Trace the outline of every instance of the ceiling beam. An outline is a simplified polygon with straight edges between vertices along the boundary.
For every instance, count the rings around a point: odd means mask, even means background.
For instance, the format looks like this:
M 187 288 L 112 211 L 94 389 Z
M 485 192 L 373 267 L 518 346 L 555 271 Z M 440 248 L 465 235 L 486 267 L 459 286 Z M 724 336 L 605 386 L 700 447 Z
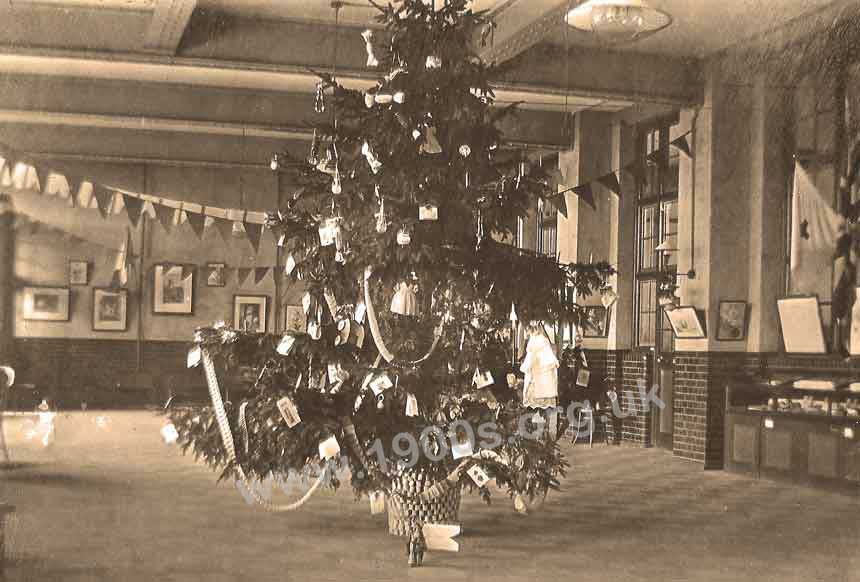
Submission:
M 183 35 L 197 3 L 197 0 L 155 0 L 155 4 L 151 22 L 146 32 L 143 48 L 144 51 L 160 54 L 172 55 L 176 53 Z
M 478 42 L 480 56 L 487 62 L 501 63 L 507 61 L 540 42 L 555 28 L 561 26 L 566 12 L 572 0 L 507 0 L 488 15 L 494 26 L 487 36 Z

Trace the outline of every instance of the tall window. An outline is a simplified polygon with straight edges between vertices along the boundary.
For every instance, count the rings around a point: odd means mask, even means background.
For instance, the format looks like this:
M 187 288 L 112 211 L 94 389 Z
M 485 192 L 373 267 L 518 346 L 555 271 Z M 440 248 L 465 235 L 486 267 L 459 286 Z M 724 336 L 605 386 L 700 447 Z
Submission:
M 635 335 L 638 347 L 655 347 L 662 351 L 671 351 L 674 347 L 674 340 L 669 322 L 658 302 L 658 288 L 661 274 L 669 273 L 672 280 L 677 267 L 678 229 L 678 151 L 669 147 L 670 120 L 643 128 L 639 136 L 638 151 L 639 159 L 646 160 L 644 178 L 638 186 L 638 208 L 636 254 L 636 300 Z M 675 250 L 660 251 L 657 247 Z
M 558 210 L 555 204 L 551 202 L 538 199 L 538 218 L 537 241 L 536 248 L 539 253 L 554 257 L 557 255 L 557 232 L 558 224 L 557 222 Z

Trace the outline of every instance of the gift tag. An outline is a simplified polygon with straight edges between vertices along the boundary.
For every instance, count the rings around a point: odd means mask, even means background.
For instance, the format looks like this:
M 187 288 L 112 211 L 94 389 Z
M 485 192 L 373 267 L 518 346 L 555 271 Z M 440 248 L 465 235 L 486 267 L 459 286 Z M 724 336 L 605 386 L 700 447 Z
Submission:
M 332 318 L 334 318 L 338 309 L 338 305 L 334 293 L 330 289 L 326 288 L 324 291 L 324 297 L 331 314 Z
M 371 389 L 373 390 L 374 394 L 378 395 L 385 390 L 393 386 L 393 384 L 387 374 L 382 374 L 372 380 L 369 384 Z
M 472 444 L 468 439 L 464 441 L 458 442 L 456 435 L 451 435 L 451 449 L 453 457 L 456 460 L 465 457 L 469 457 L 474 454 Z
M 417 399 L 414 394 L 409 393 L 407 396 L 405 414 L 408 417 L 413 417 L 418 416 L 418 404 Z
M 363 326 L 358 325 L 360 326 L 356 326 L 355 333 L 355 344 L 356 348 L 361 349 L 363 345 L 365 338 L 365 331 Z
M 434 221 L 438 220 L 438 207 L 434 205 L 430 204 L 426 204 L 419 207 L 419 220 L 426 221 Z
M 466 471 L 478 487 L 482 487 L 489 481 L 489 477 L 483 469 L 479 465 L 475 465 Z
M 397 234 L 396 238 L 397 244 L 403 246 L 411 244 L 411 235 L 408 231 L 404 229 L 400 229 Z
M 285 271 L 288 275 L 292 273 L 296 266 L 296 262 L 293 255 L 291 253 L 286 260 Z
M 479 389 L 484 388 L 493 384 L 494 380 L 490 371 L 488 370 L 482 373 L 477 368 L 473 377 L 473 383 L 475 383 Z
M 187 367 L 189 368 L 196 367 L 200 362 L 202 358 L 202 349 L 198 346 L 196 346 L 188 352 L 187 359 Z
M 276 350 L 280 355 L 285 356 L 289 354 L 295 342 L 295 337 L 289 334 L 283 336 L 278 345 Z
M 329 246 L 335 244 L 339 229 L 339 219 L 335 218 L 330 218 L 325 220 L 318 230 L 319 232 L 320 242 L 321 246 Z
M 366 305 L 363 303 L 359 303 L 356 307 L 354 317 L 355 321 L 361 324 L 363 324 L 366 312 Z
M 374 491 L 369 494 L 371 514 L 374 515 L 383 513 L 385 510 L 385 494 L 381 491 Z
M 311 308 L 312 298 L 310 293 L 306 292 L 302 298 L 302 304 L 305 314 L 309 314 Z
M 283 247 L 286 241 L 286 234 L 282 234 L 279 238 L 277 242 L 277 244 L 279 247 Z
M 321 327 L 317 321 L 312 320 L 308 324 L 307 331 L 310 337 L 314 340 L 319 340 L 321 337 Z
M 172 423 L 168 423 L 162 427 L 160 432 L 165 444 L 172 444 L 176 442 L 179 438 L 179 434 L 175 427 Z
M 301 418 L 295 405 L 291 398 L 285 396 L 277 402 L 277 406 L 282 416 L 289 427 L 292 428 L 301 422 Z
M 327 460 L 333 458 L 340 453 L 340 448 L 337 440 L 334 436 L 330 436 L 319 444 L 319 454 L 321 458 Z

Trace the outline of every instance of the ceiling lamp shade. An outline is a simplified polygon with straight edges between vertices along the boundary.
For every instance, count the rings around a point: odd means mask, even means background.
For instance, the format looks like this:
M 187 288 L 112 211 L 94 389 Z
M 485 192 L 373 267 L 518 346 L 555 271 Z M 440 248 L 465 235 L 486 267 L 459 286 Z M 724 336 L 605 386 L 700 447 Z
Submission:
M 615 44 L 621 44 L 640 40 L 665 28 L 673 22 L 669 14 L 651 7 L 643 0 L 589 0 L 572 9 L 567 15 L 567 23 L 574 28 L 594 34 L 604 42 Z

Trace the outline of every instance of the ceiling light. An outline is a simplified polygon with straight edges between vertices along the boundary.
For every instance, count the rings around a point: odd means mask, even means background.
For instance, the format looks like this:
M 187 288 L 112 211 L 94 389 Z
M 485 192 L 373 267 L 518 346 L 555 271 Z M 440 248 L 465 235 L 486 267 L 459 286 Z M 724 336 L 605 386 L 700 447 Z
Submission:
M 671 16 L 664 12 L 651 7 L 643 0 L 589 0 L 571 10 L 567 16 L 567 23 L 577 29 L 593 33 L 602 40 L 608 43 L 618 44 L 640 40 L 665 28 L 673 22 Z

